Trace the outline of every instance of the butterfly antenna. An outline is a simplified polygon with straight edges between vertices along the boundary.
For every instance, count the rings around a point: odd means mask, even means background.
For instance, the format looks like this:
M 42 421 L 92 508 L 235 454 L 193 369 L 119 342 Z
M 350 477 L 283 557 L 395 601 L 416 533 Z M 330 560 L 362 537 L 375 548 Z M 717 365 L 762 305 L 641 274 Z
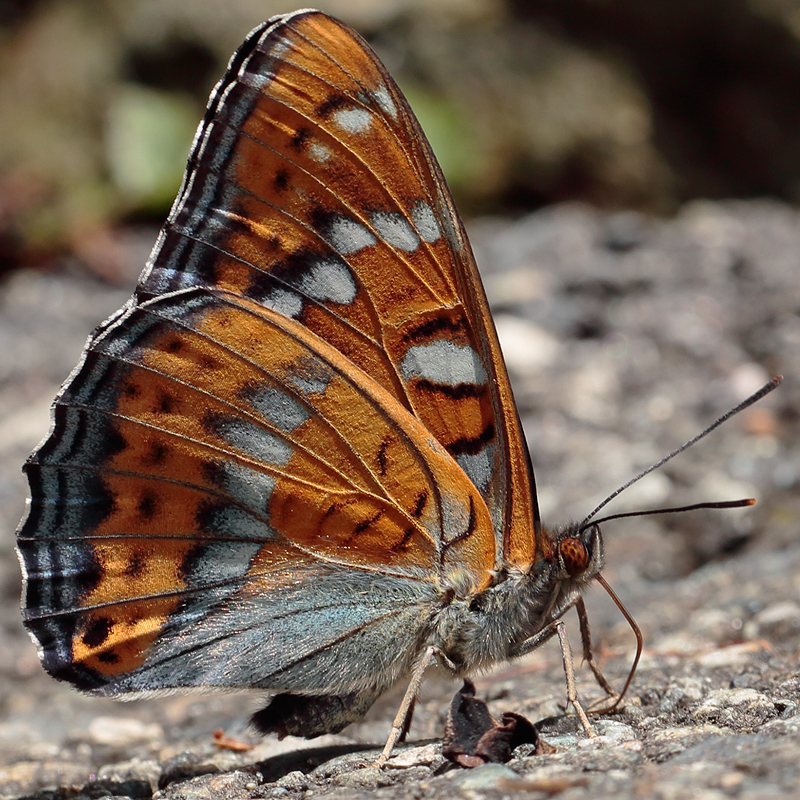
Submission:
M 684 451 L 702 439 L 730 418 L 757 402 L 775 389 L 781 384 L 783 377 L 778 375 L 756 392 L 720 417 L 703 431 L 628 481 L 605 498 L 581 523 L 579 528 L 583 529 L 603 507 L 628 488 Z M 665 509 L 649 513 L 666 513 L 682 510 L 690 510 L 696 508 L 718 507 L 725 508 L 751 505 L 756 501 L 745 500 L 741 501 L 732 501 L 735 505 L 719 504 L 700 504 L 679 509 Z M 637 511 L 632 513 L 616 515 L 612 518 L 635 515 Z
M 607 516 L 597 520 L 593 520 L 591 524 L 601 524 L 610 520 L 639 516 L 647 516 L 672 513 L 677 513 L 701 509 L 720 509 L 739 508 L 751 506 L 755 504 L 756 500 L 752 498 L 729 501 L 705 502 L 677 507 L 663 508 L 639 511 L 623 512 Z

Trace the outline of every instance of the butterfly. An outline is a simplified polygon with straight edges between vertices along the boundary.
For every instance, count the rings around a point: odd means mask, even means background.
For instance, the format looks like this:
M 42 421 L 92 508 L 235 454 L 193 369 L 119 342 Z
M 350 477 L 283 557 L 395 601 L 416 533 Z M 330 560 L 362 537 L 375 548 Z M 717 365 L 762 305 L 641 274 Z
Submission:
M 484 292 L 464 230 L 433 153 L 400 90 L 365 41 L 347 26 L 319 12 L 305 10 L 273 18 L 253 31 L 233 56 L 196 133 L 181 190 L 130 301 L 91 334 L 82 358 L 54 402 L 51 433 L 24 464 L 32 497 L 16 537 L 25 579 L 23 616 L 48 673 L 88 693 L 111 697 L 195 688 L 261 688 L 273 697 L 253 718 L 260 731 L 314 737 L 358 721 L 382 693 L 403 678 L 412 681 L 383 758 L 406 726 L 424 667 L 436 658 L 461 677 L 529 652 L 558 632 L 561 615 L 575 605 L 584 619 L 581 589 L 601 575 L 604 542 L 596 523 L 549 530 L 540 521 L 530 459 Z

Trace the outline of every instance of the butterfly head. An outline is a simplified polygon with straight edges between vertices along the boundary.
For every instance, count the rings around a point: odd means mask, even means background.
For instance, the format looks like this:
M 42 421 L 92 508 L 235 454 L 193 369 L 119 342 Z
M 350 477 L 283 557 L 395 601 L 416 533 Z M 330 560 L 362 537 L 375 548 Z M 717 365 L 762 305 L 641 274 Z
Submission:
M 571 526 L 556 536 L 555 551 L 558 566 L 556 576 L 559 580 L 568 581 L 575 581 L 580 584 L 584 584 L 594 579 L 601 571 L 603 564 L 603 540 L 600 528 L 597 524 L 592 523 L 584 527 L 576 528 Z
M 542 561 L 535 562 L 528 572 L 521 595 L 530 599 L 528 611 L 532 620 L 536 620 L 534 635 L 550 627 L 579 602 L 583 592 L 594 580 L 606 586 L 601 574 L 604 564 L 604 543 L 600 526 L 594 522 L 582 522 L 551 531 L 543 530 L 549 545 L 545 552 L 549 552 Z

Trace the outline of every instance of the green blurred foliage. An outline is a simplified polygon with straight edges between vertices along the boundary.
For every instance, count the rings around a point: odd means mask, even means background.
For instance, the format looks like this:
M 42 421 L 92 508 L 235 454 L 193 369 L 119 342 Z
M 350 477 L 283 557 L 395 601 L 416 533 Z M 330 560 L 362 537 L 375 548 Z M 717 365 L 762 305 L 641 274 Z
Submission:
M 107 162 L 113 184 L 118 193 L 122 207 L 142 212 L 160 213 L 171 204 L 182 176 L 185 159 L 198 121 L 196 104 L 189 98 L 177 93 L 159 91 L 131 84 L 121 84 L 116 89 L 107 106 L 106 138 Z
M 472 135 L 472 130 L 468 120 L 462 110 L 454 102 L 419 83 L 408 81 L 402 81 L 401 88 L 415 113 L 426 136 L 439 161 L 440 165 L 453 192 L 458 195 L 468 194 L 480 175 L 480 170 L 478 162 L 479 144 Z

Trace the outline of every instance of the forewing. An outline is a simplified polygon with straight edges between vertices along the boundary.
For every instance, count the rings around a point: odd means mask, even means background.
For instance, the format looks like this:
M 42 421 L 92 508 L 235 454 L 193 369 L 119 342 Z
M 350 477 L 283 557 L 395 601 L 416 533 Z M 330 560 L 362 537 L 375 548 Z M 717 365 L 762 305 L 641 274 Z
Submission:
M 300 322 L 362 369 L 419 419 L 455 459 L 484 497 L 495 524 L 495 560 L 529 564 L 535 556 L 534 529 L 538 521 L 527 453 L 496 336 L 470 248 L 431 150 L 402 94 L 368 45 L 346 26 L 318 12 L 299 12 L 272 20 L 254 31 L 233 57 L 227 73 L 215 89 L 193 147 L 182 189 L 141 280 L 137 297 L 144 299 L 196 284 L 229 289 Z
M 469 593 L 486 587 L 494 564 L 492 523 L 479 492 L 420 422 L 364 372 L 298 322 L 232 293 L 192 288 L 131 308 L 94 340 L 55 406 L 55 430 L 25 466 L 33 489 L 30 510 L 17 538 L 27 576 L 25 622 L 41 644 L 46 669 L 85 688 L 114 693 L 177 686 L 260 686 L 298 691 L 336 691 L 368 683 L 391 663 L 393 675 L 405 671 L 444 586 L 458 582 Z M 373 658 L 357 658 L 357 649 L 378 627 L 388 639 Z M 333 669 L 346 650 L 353 651 L 353 670 Z

